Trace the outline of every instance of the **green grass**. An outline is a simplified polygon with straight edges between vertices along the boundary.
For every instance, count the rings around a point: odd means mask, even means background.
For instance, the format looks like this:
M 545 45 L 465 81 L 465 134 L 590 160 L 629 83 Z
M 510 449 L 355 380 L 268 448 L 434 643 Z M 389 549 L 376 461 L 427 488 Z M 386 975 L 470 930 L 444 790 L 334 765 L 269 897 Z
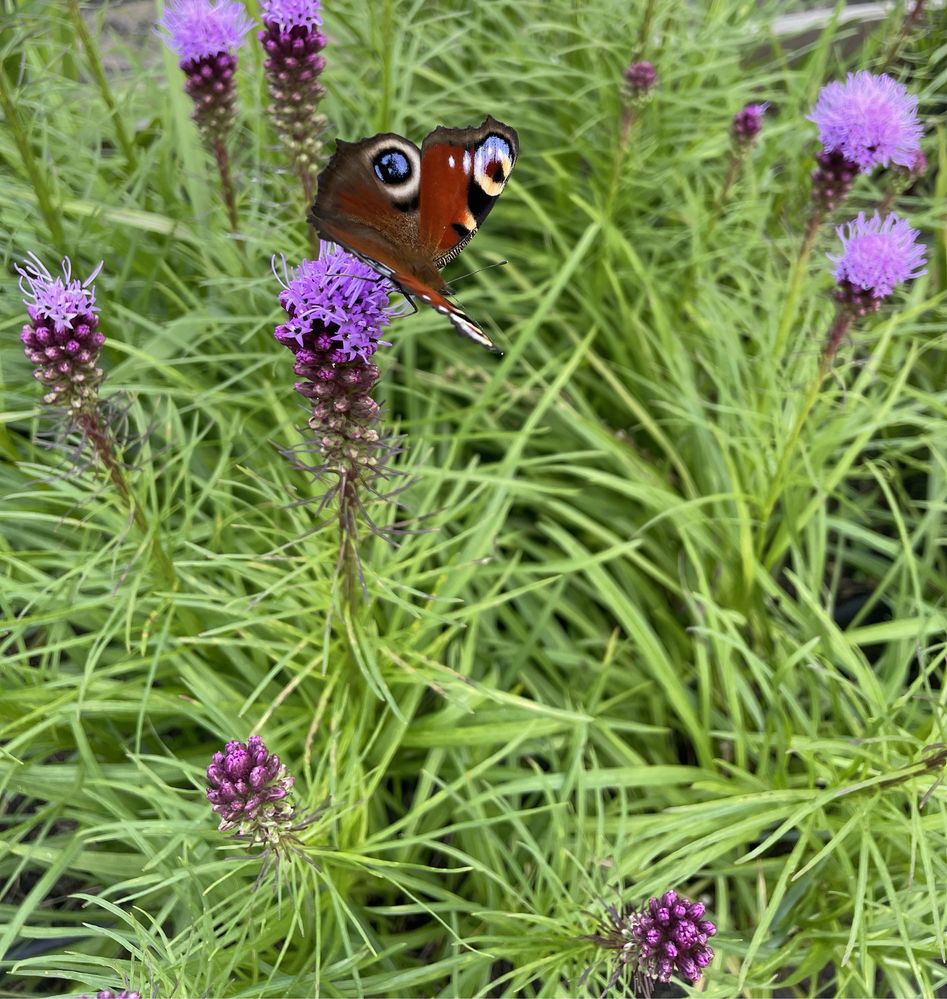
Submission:
M 767 26 L 783 5 L 658 3 L 649 49 L 661 82 L 620 150 L 620 74 L 634 51 L 645 6 L 612 0 L 455 3 L 325 1 L 329 134 L 351 139 L 389 129 L 418 140 L 437 124 L 471 125 L 489 113 L 519 130 L 522 152 L 510 184 L 479 237 L 447 275 L 509 260 L 460 283 L 462 303 L 507 349 L 501 361 L 458 339 L 431 309 L 396 322 L 381 360 L 385 427 L 404 436 L 399 501 L 369 506 L 380 524 L 412 521 L 396 546 L 366 531 L 359 547 L 369 598 L 345 614 L 335 573 L 339 536 L 306 502 L 321 490 L 282 456 L 306 420 L 286 352 L 271 337 L 280 315 L 269 257 L 306 255 L 305 207 L 266 121 L 261 53 L 252 35 L 241 52 L 239 129 L 233 147 L 243 242 L 228 235 L 212 162 L 200 145 L 175 59 L 151 35 L 123 48 L 132 69 L 110 77 L 112 117 L 64 5 L 46 0 L 6 14 L 1 67 L 20 125 L 0 128 L 0 230 L 6 277 L 0 289 L 1 786 L 4 835 L 0 846 L 2 994 L 70 994 L 126 984 L 150 996 L 598 995 L 611 968 L 589 940 L 605 902 L 641 900 L 672 887 L 705 902 L 719 929 L 707 995 L 943 995 L 947 811 L 936 744 L 945 739 L 947 392 L 945 261 L 947 30 L 941 11 L 906 46 L 897 73 L 921 99 L 930 172 L 897 206 L 929 244 L 929 271 L 856 329 L 816 392 L 819 353 L 832 316 L 832 226 L 823 227 L 794 302 L 788 286 L 802 237 L 816 137 L 805 116 L 821 85 L 852 68 L 877 68 L 897 31 L 897 15 L 863 40 L 832 22 L 815 40 L 784 45 Z M 17 336 L 25 318 L 11 265 L 33 249 L 50 267 L 67 252 L 82 275 L 104 258 L 98 289 L 110 394 L 128 406 L 130 481 L 150 527 L 146 537 L 95 466 L 75 468 L 36 437 L 49 424 Z M 202 789 L 211 753 L 257 731 L 295 774 L 300 811 L 332 805 L 303 835 L 306 856 L 254 891 L 260 861 L 221 835 Z M 762 136 L 715 221 L 732 114 L 751 99 L 773 102 Z M 885 174 L 860 178 L 839 219 L 879 204 Z M 93 44 L 100 44 L 101 9 L 89 10 Z M 174 564 L 162 573 L 155 542 Z

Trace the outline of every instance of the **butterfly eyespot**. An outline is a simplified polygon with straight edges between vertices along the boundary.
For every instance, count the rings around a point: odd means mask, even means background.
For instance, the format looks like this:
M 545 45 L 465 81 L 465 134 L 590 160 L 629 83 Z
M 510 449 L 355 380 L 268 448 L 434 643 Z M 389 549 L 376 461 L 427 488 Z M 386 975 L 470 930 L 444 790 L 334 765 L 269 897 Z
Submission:
M 383 183 L 391 185 L 400 184 L 410 178 L 411 168 L 408 158 L 400 151 L 396 149 L 387 149 L 378 154 L 373 161 L 373 166 L 375 174 Z

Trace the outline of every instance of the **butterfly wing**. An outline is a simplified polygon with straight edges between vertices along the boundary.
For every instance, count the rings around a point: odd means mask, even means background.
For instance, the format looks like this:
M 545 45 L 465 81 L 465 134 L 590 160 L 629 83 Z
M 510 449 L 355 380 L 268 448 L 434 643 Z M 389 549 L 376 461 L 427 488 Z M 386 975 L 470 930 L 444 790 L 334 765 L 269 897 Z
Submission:
M 421 146 L 419 235 L 422 244 L 432 256 L 437 267 L 442 268 L 459 253 L 474 236 L 504 188 L 518 154 L 518 137 L 516 131 L 488 116 L 479 127 L 452 129 L 440 126 L 427 136 Z
M 400 287 L 405 294 L 428 304 L 448 318 L 458 332 L 496 354 L 502 353 L 480 327 L 446 297 L 452 293 L 438 271 L 470 240 L 502 189 L 516 155 L 516 132 L 489 118 L 477 129 L 437 129 L 425 139 L 423 151 L 396 133 L 384 133 L 353 143 L 337 141 L 336 151 L 320 175 L 317 195 L 307 219 L 322 238 L 339 244 Z M 461 171 L 450 162 L 452 149 L 460 156 Z M 424 188 L 427 192 L 427 210 L 421 207 Z M 425 156 L 432 156 L 425 176 Z

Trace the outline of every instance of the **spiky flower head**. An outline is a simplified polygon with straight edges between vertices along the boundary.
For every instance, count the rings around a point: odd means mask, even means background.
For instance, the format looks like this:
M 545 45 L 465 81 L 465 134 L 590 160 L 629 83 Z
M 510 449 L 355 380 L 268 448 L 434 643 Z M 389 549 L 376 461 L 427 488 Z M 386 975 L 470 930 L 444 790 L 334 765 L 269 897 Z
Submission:
M 234 0 L 170 0 L 159 26 L 165 30 L 165 43 L 180 56 L 180 67 L 186 76 L 185 88 L 194 103 L 194 119 L 206 141 L 212 146 L 216 145 L 220 156 L 223 142 L 234 122 L 236 93 L 234 78 L 237 66 L 237 51 L 245 35 L 254 26 L 242 5 Z
M 133 991 L 123 990 L 117 993 L 109 989 L 99 991 L 96 995 L 96 999 L 141 999 L 140 993 Z M 83 993 L 78 999 L 89 999 Z
M 286 799 L 295 781 L 277 755 L 269 753 L 263 739 L 252 735 L 245 744 L 238 741 L 228 742 L 222 752 L 215 753 L 206 773 L 208 785 L 205 795 L 221 818 L 219 832 L 233 831 L 255 843 L 269 845 L 278 844 L 280 837 L 292 824 L 294 809 Z
M 716 924 L 703 918 L 706 909 L 702 903 L 689 900 L 672 890 L 659 897 L 652 897 L 643 908 L 637 909 L 630 905 L 624 906 L 620 912 L 610 905 L 607 910 L 608 919 L 591 939 L 601 946 L 614 951 L 616 964 L 606 990 L 614 986 L 625 973 L 631 976 L 635 990 L 641 995 L 650 996 L 656 982 L 668 983 L 675 973 L 692 985 L 697 983 L 715 955 L 707 940 L 716 934 Z
M 623 74 L 626 90 L 630 98 L 640 101 L 646 99 L 657 83 L 657 74 L 654 66 L 649 60 L 638 60 L 631 63 L 625 70 Z
M 876 311 L 883 299 L 892 293 L 897 285 L 926 273 L 926 246 L 916 241 L 919 233 L 893 212 L 882 221 L 877 211 L 869 220 L 861 212 L 855 220 L 836 229 L 842 244 L 842 254 L 828 256 L 835 264 L 834 276 L 838 284 L 835 298 L 858 316 Z
M 919 149 L 919 144 L 923 131 L 917 117 L 917 98 L 908 93 L 905 87 L 887 75 L 860 71 L 849 74 L 845 83 L 834 81 L 822 88 L 808 119 L 817 125 L 820 139 L 826 152 L 838 152 L 863 172 L 892 163 L 910 167 Z
M 98 330 L 98 308 L 95 303 L 94 281 L 102 267 L 101 262 L 84 281 L 72 277 L 72 263 L 67 256 L 61 263 L 61 276 L 54 277 L 35 254 L 30 253 L 28 260 L 15 268 L 20 276 L 19 285 L 30 322 L 23 326 L 20 336 L 26 356 L 35 365 L 34 376 L 48 389 L 43 399 L 47 404 L 64 407 L 74 415 L 93 406 L 104 373 L 96 364 L 106 337 Z
M 322 25 L 321 0 L 262 0 L 261 11 L 263 22 L 274 22 L 281 31 L 290 31 L 294 28 L 300 27 L 310 31 Z
M 379 405 L 370 397 L 380 372 L 371 359 L 383 341 L 380 335 L 394 313 L 389 307 L 388 284 L 363 262 L 331 244 L 322 243 L 317 260 L 303 260 L 294 272 L 283 265 L 283 275 L 276 273 L 284 288 L 278 298 L 288 317 L 275 331 L 276 340 L 295 354 L 294 373 L 302 379 L 295 384 L 296 390 L 313 404 L 308 426 L 315 433 L 315 449 L 322 461 L 307 469 L 313 473 L 336 472 L 340 482 L 354 482 L 382 471 L 380 456 L 386 447 L 375 427 L 379 414 Z
M 327 40 L 318 29 L 322 22 L 320 0 L 264 0 L 262 13 L 264 29 L 258 35 L 266 53 L 264 65 L 270 97 L 269 113 L 302 182 L 306 200 L 311 202 L 315 189 L 315 169 L 322 152 L 321 136 L 327 125 L 327 118 L 316 111 L 326 91 L 318 78 L 325 66 L 325 59 L 321 52 Z
M 737 147 L 747 148 L 753 144 L 761 130 L 765 113 L 769 105 L 765 103 L 760 104 L 748 104 L 733 116 L 731 128 L 731 137 Z
M 166 44 L 179 56 L 183 63 L 201 60 L 223 53 L 234 54 L 253 25 L 242 4 L 234 0 L 170 0 L 158 24 L 164 31 Z

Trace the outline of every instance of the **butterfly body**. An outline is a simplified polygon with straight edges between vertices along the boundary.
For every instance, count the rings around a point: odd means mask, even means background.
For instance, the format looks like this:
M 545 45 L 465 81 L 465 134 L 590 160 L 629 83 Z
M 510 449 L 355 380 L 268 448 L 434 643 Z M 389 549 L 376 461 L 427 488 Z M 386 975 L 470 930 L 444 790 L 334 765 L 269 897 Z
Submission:
M 438 127 L 425 138 L 420 148 L 395 133 L 384 133 L 352 143 L 338 140 L 336 150 L 319 177 L 318 193 L 308 216 L 322 238 L 338 243 L 398 286 L 406 296 L 425 302 L 447 317 L 458 332 L 497 354 L 501 352 L 479 326 L 450 300 L 451 291 L 439 271 L 469 243 L 504 188 L 518 152 L 518 136 L 513 129 L 488 116 L 480 126 L 457 129 Z

